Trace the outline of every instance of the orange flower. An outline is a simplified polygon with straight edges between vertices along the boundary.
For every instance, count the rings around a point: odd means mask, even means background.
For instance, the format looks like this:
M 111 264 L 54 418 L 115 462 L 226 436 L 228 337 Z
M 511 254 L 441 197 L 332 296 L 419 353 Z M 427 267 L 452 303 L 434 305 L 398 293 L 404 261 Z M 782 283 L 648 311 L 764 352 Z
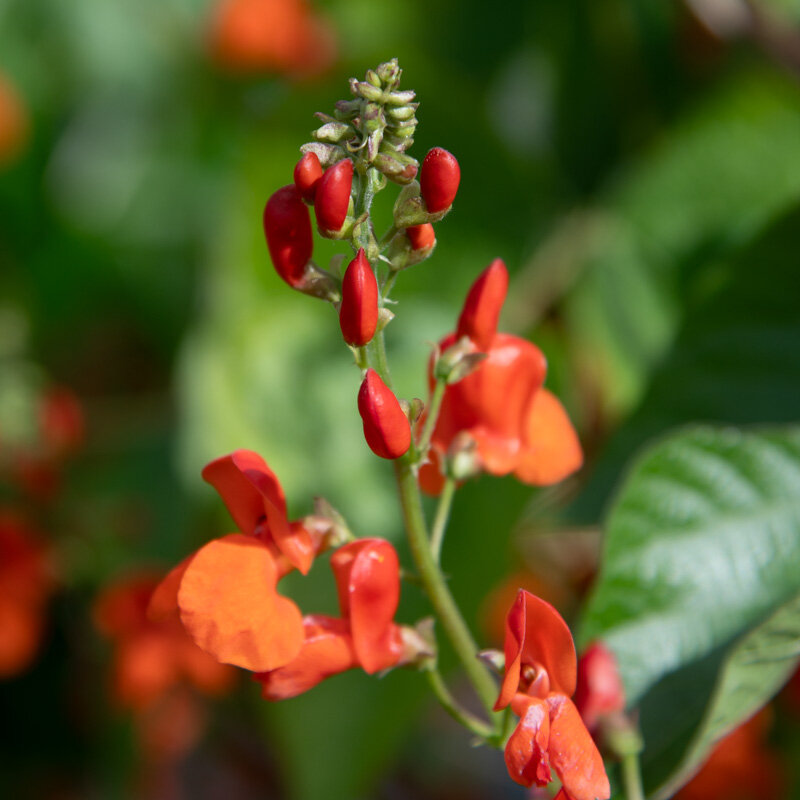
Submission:
M 308 76 L 322 73 L 332 64 L 336 55 L 335 37 L 329 26 L 315 16 L 305 0 L 220 0 L 215 7 L 210 30 L 210 45 L 213 56 L 222 66 L 237 72 L 274 72 Z
M 506 765 L 513 780 L 525 786 L 546 786 L 551 780 L 551 767 L 555 770 L 563 785 L 565 795 L 571 800 L 607 800 L 610 796 L 610 788 L 601 756 L 570 697 L 576 686 L 577 663 L 572 636 L 565 622 L 551 605 L 521 589 L 507 616 L 505 643 L 505 673 L 495 711 L 510 706 L 521 719 L 505 748 Z
M 447 387 L 432 439 L 431 463 L 420 469 L 420 484 L 429 494 L 439 494 L 442 484 L 439 464 L 456 437 L 466 434 L 476 445 L 479 468 L 496 475 L 503 475 L 513 472 L 520 481 L 536 485 L 547 485 L 561 480 L 582 466 L 582 452 L 575 432 L 562 406 L 555 396 L 543 388 L 546 371 L 546 362 L 540 350 L 530 342 L 512 335 L 496 332 L 500 311 L 507 292 L 508 276 L 504 263 L 497 258 L 478 278 L 469 292 L 456 329 L 438 344 L 442 353 L 465 336 L 476 352 L 484 352 L 486 356 L 476 369 L 459 381 Z M 432 368 L 429 375 L 430 386 L 434 384 Z
M 94 603 L 94 619 L 98 630 L 114 641 L 112 681 L 114 695 L 121 706 L 140 712 L 154 706 L 181 686 L 192 686 L 204 694 L 215 695 L 225 692 L 232 684 L 234 672 L 198 648 L 176 618 L 154 621 L 148 618 L 147 611 L 149 600 L 159 581 L 158 576 L 146 572 L 123 579 L 105 588 Z
M 277 582 L 295 567 L 306 574 L 322 542 L 321 535 L 305 528 L 301 522 L 290 522 L 287 517 L 285 497 L 277 478 L 258 454 L 247 450 L 240 450 L 207 464 L 202 477 L 216 488 L 242 533 L 230 535 L 211 541 L 172 570 L 154 592 L 150 605 L 151 617 L 161 619 L 179 615 L 184 627 L 199 647 L 220 661 L 255 671 L 273 670 L 292 661 L 299 653 L 304 641 L 303 617 L 294 602 L 277 593 Z
M 53 589 L 53 580 L 47 553 L 35 534 L 20 517 L 7 510 L 0 510 L 0 678 L 7 678 L 17 674 L 29 666 L 38 651 L 43 633 L 46 603 Z
M 281 668 L 254 676 L 262 683 L 264 699 L 275 700 L 290 698 L 308 690 L 324 679 L 351 668 L 362 667 L 369 675 L 397 665 L 403 655 L 403 643 L 400 628 L 393 620 L 399 601 L 400 586 L 398 557 L 392 545 L 383 539 L 360 539 L 340 548 L 330 559 L 336 582 L 342 619 L 318 615 L 307 616 L 303 619 L 305 636 L 303 646 L 295 659 Z
M 13 86 L 0 73 L 0 168 L 15 159 L 20 152 L 27 138 L 28 132 L 28 122 L 27 113 Z
M 675 795 L 676 800 L 776 800 L 784 796 L 783 778 L 779 761 L 765 746 L 765 738 L 769 723 L 769 717 L 766 711 L 762 711 L 729 734 L 716 745 L 705 764 L 694 778 Z

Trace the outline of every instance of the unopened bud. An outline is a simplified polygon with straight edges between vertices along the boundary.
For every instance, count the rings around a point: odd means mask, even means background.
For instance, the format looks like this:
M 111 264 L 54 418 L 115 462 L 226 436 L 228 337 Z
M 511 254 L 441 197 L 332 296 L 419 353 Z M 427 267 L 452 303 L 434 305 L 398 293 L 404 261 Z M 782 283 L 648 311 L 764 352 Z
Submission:
M 317 129 L 312 134 L 316 141 L 336 143 L 354 137 L 356 133 L 354 129 L 350 124 L 340 121 L 334 121 L 326 123 Z
M 313 203 L 318 183 L 324 173 L 318 157 L 315 153 L 309 152 L 304 154 L 295 167 L 294 172 L 294 183 L 304 200 L 310 203 Z
M 326 170 L 323 174 L 317 187 L 315 198 L 315 210 L 318 227 L 323 234 L 329 234 L 341 231 L 347 218 L 351 195 L 353 172 L 353 162 L 349 159 L 344 159 Z
M 436 244 L 435 232 L 433 227 L 429 222 L 424 224 L 410 227 L 406 230 L 406 234 L 410 242 L 412 250 L 417 253 L 426 257 L 431 253 Z
M 397 58 L 381 64 L 376 68 L 377 75 L 383 84 L 393 87 L 399 83 L 402 74 L 402 70 L 399 66 Z
M 402 644 L 402 654 L 398 663 L 399 666 L 410 666 L 423 669 L 431 665 L 437 654 L 436 641 L 434 631 L 434 621 L 432 617 L 428 617 L 421 620 L 414 626 L 399 626 Z
M 499 674 L 504 673 L 505 663 L 505 657 L 503 652 L 495 649 L 485 649 L 478 652 L 477 657 L 491 669 Z
M 457 161 L 453 155 L 442 148 L 437 147 L 430 150 L 423 161 L 420 177 L 421 193 L 430 214 L 448 210 L 452 204 L 457 192 L 460 180 L 460 168 Z
M 301 146 L 300 150 L 304 153 L 313 153 L 318 157 L 320 164 L 323 168 L 329 168 L 346 157 L 342 148 L 337 145 L 320 142 L 310 142 Z
M 480 350 L 488 350 L 497 328 L 500 312 L 506 296 L 508 287 L 508 272 L 502 259 L 495 259 L 480 275 L 470 288 L 457 324 L 456 335 L 469 337 Z
M 345 341 L 355 347 L 365 346 L 372 339 L 376 331 L 378 319 L 378 296 L 379 292 L 376 278 L 362 247 L 350 263 L 344 275 L 342 286 L 342 299 L 339 313 L 341 330 Z
M 406 185 L 413 181 L 417 174 L 418 170 L 418 162 L 411 157 L 403 153 L 392 154 L 382 151 L 377 153 L 373 160 L 373 165 L 388 178 L 394 182 L 402 185 Z
M 395 459 L 405 454 L 411 446 L 411 430 L 409 422 L 396 397 L 374 370 L 368 369 L 359 391 L 358 398 L 358 408 L 363 424 L 365 438 L 371 450 L 381 458 Z
M 276 191 L 268 200 L 264 210 L 263 223 L 267 243 L 273 264 L 280 277 L 293 288 L 299 288 L 304 279 L 307 265 L 311 257 L 313 249 L 313 240 L 309 213 L 295 185 L 291 184 Z
M 377 331 L 381 331 L 395 318 L 395 314 L 389 309 L 383 306 L 378 313 L 378 318 Z

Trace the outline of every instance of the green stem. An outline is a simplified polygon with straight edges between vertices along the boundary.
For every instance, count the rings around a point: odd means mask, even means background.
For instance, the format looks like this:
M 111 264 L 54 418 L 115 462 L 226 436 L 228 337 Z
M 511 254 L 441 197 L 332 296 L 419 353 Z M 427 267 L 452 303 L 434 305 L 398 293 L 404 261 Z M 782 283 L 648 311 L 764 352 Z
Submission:
M 441 556 L 441 549 L 448 522 L 453 499 L 458 484 L 453 479 L 448 477 L 445 481 L 440 497 L 431 533 L 431 548 L 436 565 L 440 564 Z
M 640 772 L 638 754 L 636 753 L 627 753 L 622 760 L 622 771 L 626 800 L 645 800 L 645 795 L 643 789 Z
M 392 224 L 391 226 L 381 238 L 378 243 L 379 249 L 381 253 L 388 245 L 399 230 L 395 224 Z
M 407 454 L 394 462 L 397 483 L 411 554 L 423 587 L 444 630 L 464 670 L 489 714 L 495 717 L 492 709 L 497 693 L 496 683 L 477 658 L 478 648 L 433 557 L 430 547 L 423 515 L 420 494 L 411 458 Z
M 382 288 L 381 296 L 384 301 L 388 298 L 393 288 L 398 276 L 399 272 L 398 270 L 391 270 L 387 275 Z
M 447 713 L 470 731 L 484 739 L 491 737 L 494 733 L 492 728 L 459 704 L 451 694 L 444 683 L 441 675 L 436 667 L 425 670 L 425 673 L 429 684 L 440 703 Z
M 428 406 L 426 420 L 417 445 L 420 457 L 424 459 L 427 454 L 438 417 L 446 386 L 446 382 L 438 379 L 434 386 Z

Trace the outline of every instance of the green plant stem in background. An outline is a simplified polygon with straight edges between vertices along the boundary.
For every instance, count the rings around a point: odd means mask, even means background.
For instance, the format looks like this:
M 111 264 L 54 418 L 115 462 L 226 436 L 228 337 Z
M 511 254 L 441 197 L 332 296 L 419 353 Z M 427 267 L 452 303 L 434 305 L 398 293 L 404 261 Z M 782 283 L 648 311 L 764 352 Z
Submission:
M 411 458 L 407 454 L 394 462 L 397 484 L 410 548 L 422 585 L 445 632 L 470 681 L 488 713 L 498 720 L 502 719 L 492 711 L 498 688 L 493 679 L 477 658 L 478 649 L 439 568 L 435 562 L 426 531 L 419 490 Z
M 448 477 L 445 481 L 440 497 L 431 533 L 431 549 L 436 565 L 440 564 L 441 556 L 441 549 L 449 518 L 453 500 L 457 486 L 456 481 Z
M 639 764 L 638 753 L 627 753 L 622 760 L 622 773 L 626 800 L 645 800 L 645 795 L 643 789 Z
M 428 682 L 440 703 L 450 716 L 472 732 L 484 739 L 488 739 L 495 734 L 491 727 L 464 708 L 454 699 L 444 683 L 441 675 L 436 667 L 432 667 L 424 671 Z

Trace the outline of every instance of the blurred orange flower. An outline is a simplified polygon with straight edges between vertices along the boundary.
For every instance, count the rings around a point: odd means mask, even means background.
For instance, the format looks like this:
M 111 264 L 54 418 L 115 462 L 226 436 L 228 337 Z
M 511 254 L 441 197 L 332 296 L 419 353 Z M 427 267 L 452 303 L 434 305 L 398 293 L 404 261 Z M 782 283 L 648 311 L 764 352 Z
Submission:
M 220 663 L 197 647 L 185 631 L 177 618 L 153 621 L 147 617 L 148 602 L 159 581 L 159 576 L 149 573 L 136 575 L 119 580 L 104 589 L 95 601 L 94 620 L 99 631 L 114 641 L 114 653 L 112 671 L 112 686 L 115 699 L 123 707 L 142 712 L 158 703 L 174 691 L 189 685 L 206 695 L 218 695 L 227 691 L 234 681 L 235 670 Z
M 13 85 L 0 73 L 0 168 L 14 160 L 21 151 L 27 139 L 29 125 L 27 112 Z
M 719 742 L 704 765 L 694 778 L 675 795 L 675 800 L 778 800 L 783 796 L 783 781 L 780 763 L 776 757 L 765 745 L 765 739 L 769 724 L 769 714 L 767 710 L 763 710 Z
M 327 24 L 316 16 L 305 0 L 219 0 L 214 10 L 210 30 L 210 45 L 213 57 L 223 67 L 236 72 L 273 72 L 301 76 L 309 76 L 321 73 L 332 64 L 336 56 L 336 45 L 334 33 Z
M 24 670 L 34 659 L 42 638 L 45 615 L 45 605 L 55 585 L 48 553 L 38 537 L 23 520 L 11 511 L 0 509 L 0 678 L 10 677 Z

